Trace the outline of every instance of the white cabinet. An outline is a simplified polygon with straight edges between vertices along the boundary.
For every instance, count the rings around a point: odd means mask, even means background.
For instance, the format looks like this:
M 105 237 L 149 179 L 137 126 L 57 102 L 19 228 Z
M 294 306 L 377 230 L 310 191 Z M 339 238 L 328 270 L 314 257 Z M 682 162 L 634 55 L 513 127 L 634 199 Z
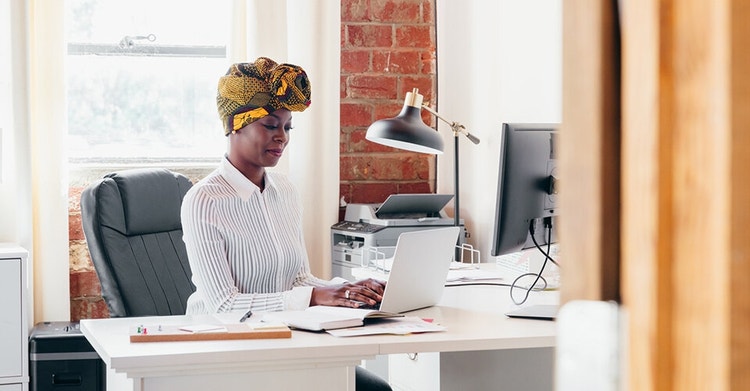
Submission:
M 11 390 L 28 390 L 29 377 L 28 370 L 28 330 L 26 304 L 26 265 L 28 257 L 27 251 L 17 246 L 6 244 L 0 244 L 0 306 L 0 391 Z
M 554 347 L 497 350 L 442 352 L 411 354 L 397 354 L 389 356 L 389 381 L 394 390 L 401 391 L 464 390 L 553 390 Z M 546 321 L 529 321 L 533 322 L 548 322 Z

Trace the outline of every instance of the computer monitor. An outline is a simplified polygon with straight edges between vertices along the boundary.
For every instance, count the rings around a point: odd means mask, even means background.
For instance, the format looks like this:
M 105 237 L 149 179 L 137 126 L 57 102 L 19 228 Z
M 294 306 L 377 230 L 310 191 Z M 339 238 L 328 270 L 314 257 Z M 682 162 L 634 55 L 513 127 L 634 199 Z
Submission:
M 529 232 L 534 232 L 534 238 L 539 246 L 557 241 L 556 228 L 556 217 L 559 211 L 558 206 L 557 181 L 558 176 L 557 161 L 559 144 L 557 139 L 559 124 L 538 124 L 504 123 L 502 129 L 499 174 L 496 199 L 494 235 L 491 255 L 498 256 L 520 251 L 526 248 L 537 247 Z

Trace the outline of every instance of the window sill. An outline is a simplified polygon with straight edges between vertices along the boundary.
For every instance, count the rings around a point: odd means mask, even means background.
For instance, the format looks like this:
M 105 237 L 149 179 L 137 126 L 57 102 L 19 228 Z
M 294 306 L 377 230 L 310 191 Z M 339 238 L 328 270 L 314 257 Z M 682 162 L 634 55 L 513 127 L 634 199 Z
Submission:
M 220 164 L 220 158 L 205 158 L 201 159 L 83 159 L 71 159 L 68 164 L 69 174 L 69 187 L 83 187 L 109 173 L 122 170 L 128 169 L 152 167 L 162 167 L 182 174 L 189 178 L 193 183 L 204 177 L 215 169 Z

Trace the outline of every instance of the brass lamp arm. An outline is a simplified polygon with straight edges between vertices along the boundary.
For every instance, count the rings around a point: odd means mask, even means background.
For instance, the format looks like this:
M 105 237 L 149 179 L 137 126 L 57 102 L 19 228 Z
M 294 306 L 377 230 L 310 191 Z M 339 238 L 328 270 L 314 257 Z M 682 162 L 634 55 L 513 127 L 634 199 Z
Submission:
M 450 126 L 454 134 L 454 137 L 458 137 L 458 134 L 463 134 L 470 140 L 475 144 L 479 144 L 480 140 L 475 136 L 471 134 L 466 130 L 465 126 L 457 122 L 451 122 L 444 118 L 435 111 L 426 105 L 422 105 L 422 108 L 429 112 Z

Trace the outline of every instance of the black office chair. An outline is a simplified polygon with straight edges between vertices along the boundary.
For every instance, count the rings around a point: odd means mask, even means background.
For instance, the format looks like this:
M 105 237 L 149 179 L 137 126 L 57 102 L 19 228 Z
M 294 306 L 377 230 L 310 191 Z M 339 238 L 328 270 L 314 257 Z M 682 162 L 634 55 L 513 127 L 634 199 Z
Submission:
M 191 273 L 182 236 L 180 209 L 183 197 L 192 185 L 188 178 L 163 168 L 126 170 L 108 174 L 85 189 L 81 197 L 82 223 L 90 254 L 102 287 L 102 294 L 112 317 L 119 317 L 185 314 L 187 297 L 196 290 L 190 279 Z M 382 378 L 358 366 L 355 379 L 356 390 L 392 390 Z
M 180 209 L 183 197 L 193 184 L 185 176 L 162 168 L 124 170 L 108 174 L 85 189 L 81 197 L 82 224 L 90 255 L 101 284 L 103 298 L 107 304 L 111 317 L 120 317 L 185 314 L 187 297 L 196 290 L 191 281 L 191 272 L 182 235 Z

